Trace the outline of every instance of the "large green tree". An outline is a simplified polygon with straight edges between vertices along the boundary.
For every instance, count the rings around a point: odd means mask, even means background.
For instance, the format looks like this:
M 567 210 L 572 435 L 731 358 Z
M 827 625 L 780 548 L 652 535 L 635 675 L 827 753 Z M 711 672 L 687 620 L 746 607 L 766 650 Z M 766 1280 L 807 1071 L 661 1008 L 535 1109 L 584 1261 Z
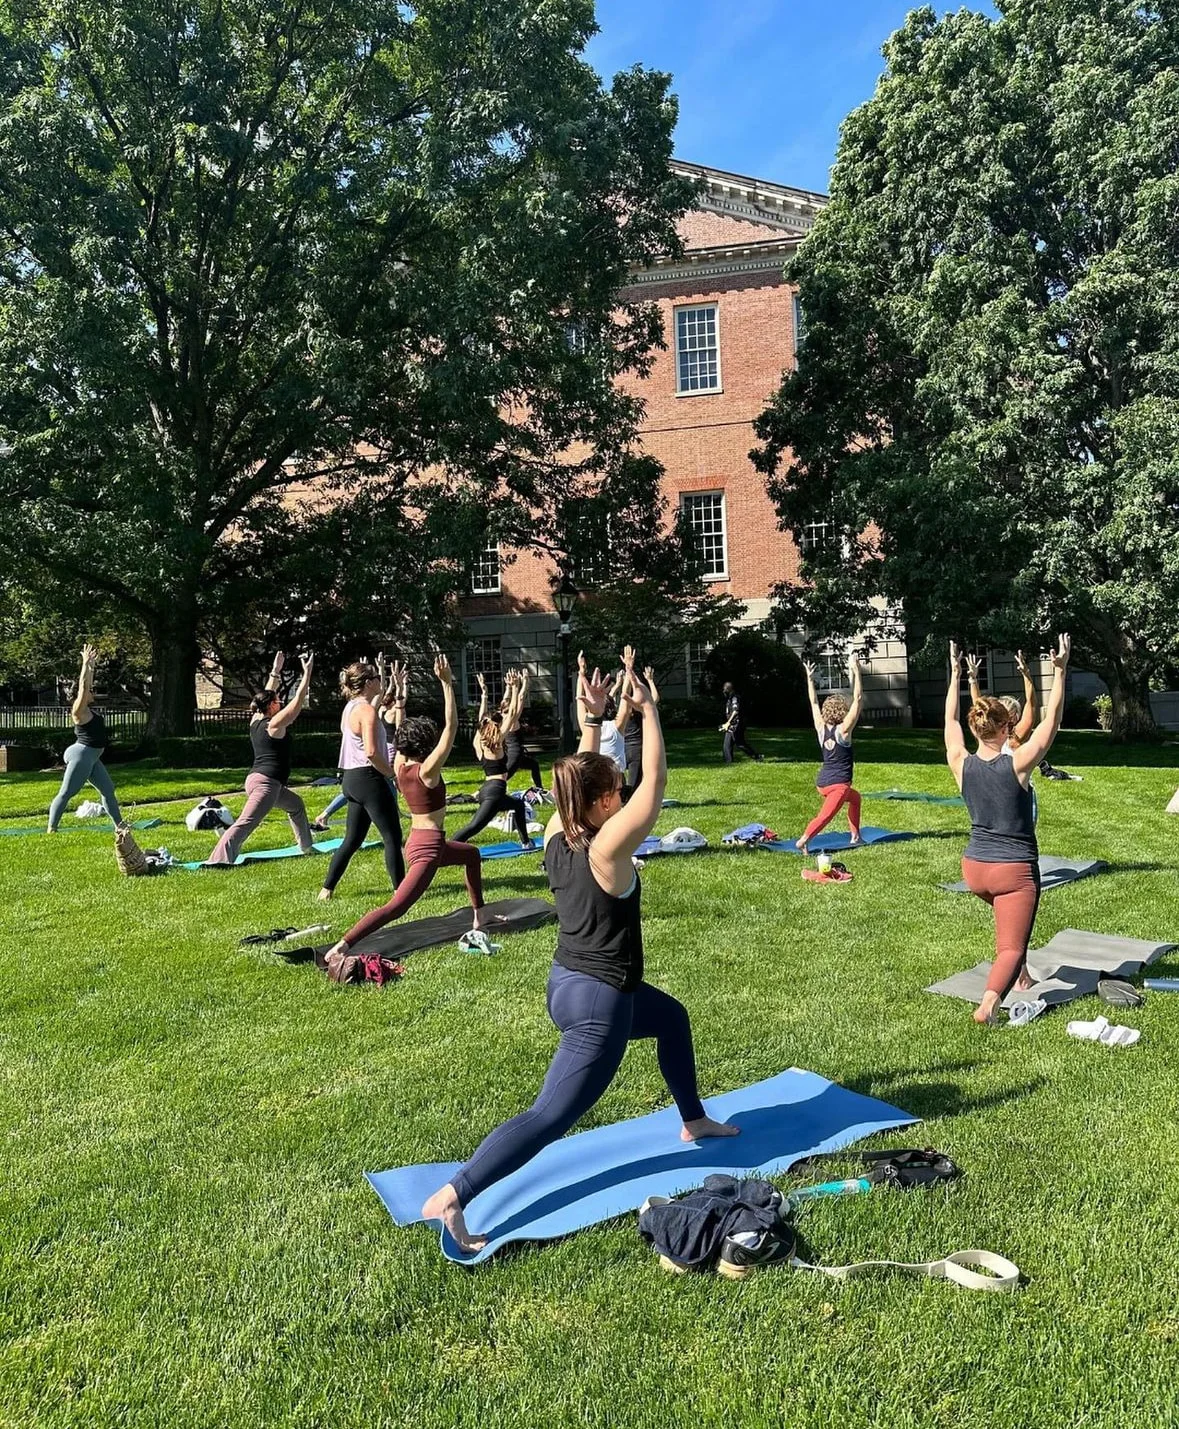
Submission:
M 664 76 L 633 69 L 605 88 L 580 54 L 594 27 L 592 0 L 239 0 L 0 0 L 0 543 L 7 561 L 130 612 L 151 638 L 151 731 L 188 729 L 199 650 L 238 628 L 274 576 L 275 534 L 311 541 L 359 527 L 375 509 L 392 533 L 424 532 L 433 512 L 481 507 L 503 539 L 560 544 L 561 507 L 571 494 L 629 482 L 623 455 L 638 409 L 612 379 L 643 367 L 660 333 L 655 310 L 615 301 L 630 265 L 677 248 L 675 226 L 692 189 L 667 171 L 675 109 Z M 368 582 L 403 582 L 400 610 L 418 598 L 421 561 L 383 567 L 367 542 Z
M 782 595 L 782 619 L 846 637 L 886 606 L 927 637 L 1023 645 L 1058 628 L 1073 631 L 1075 658 L 1105 679 L 1113 698 L 1115 732 L 1128 736 L 1153 731 L 1148 691 L 1179 658 L 1179 13 L 1174 6 L 1090 0 L 998 0 L 998 17 L 917 9 L 885 46 L 887 68 L 874 97 L 844 123 L 829 204 L 790 268 L 807 316 L 802 356 L 758 424 L 758 454 L 784 525 L 800 535 L 808 522 L 829 520 L 832 539 L 818 542 L 804 565 L 805 585 Z

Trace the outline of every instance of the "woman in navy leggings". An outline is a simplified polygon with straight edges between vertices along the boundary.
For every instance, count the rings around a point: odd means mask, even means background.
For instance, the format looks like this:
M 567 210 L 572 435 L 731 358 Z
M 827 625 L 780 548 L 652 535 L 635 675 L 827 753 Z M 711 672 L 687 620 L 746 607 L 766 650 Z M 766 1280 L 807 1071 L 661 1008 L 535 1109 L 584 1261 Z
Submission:
M 465 1224 L 464 1208 L 482 1191 L 528 1162 L 547 1145 L 565 1134 L 601 1097 L 617 1072 L 629 1040 L 655 1038 L 660 1068 L 683 1121 L 682 1140 L 735 1135 L 738 1129 L 708 1118 L 698 1094 L 689 1015 L 678 1001 L 643 980 L 640 890 L 631 857 L 660 814 L 667 773 L 663 737 L 650 693 L 630 668 L 623 691 L 644 723 L 644 780 L 625 807 L 621 798 L 623 774 L 597 750 L 607 691 L 596 670 L 593 679 L 579 678 L 579 701 L 585 708 L 579 753 L 556 761 L 552 783 L 557 810 L 545 832 L 545 867 L 558 911 L 558 941 L 547 993 L 548 1011 L 562 1037 L 534 1106 L 492 1131 L 461 1170 L 423 1205 L 423 1219 L 441 1221 L 461 1250 L 475 1254 L 486 1242 Z

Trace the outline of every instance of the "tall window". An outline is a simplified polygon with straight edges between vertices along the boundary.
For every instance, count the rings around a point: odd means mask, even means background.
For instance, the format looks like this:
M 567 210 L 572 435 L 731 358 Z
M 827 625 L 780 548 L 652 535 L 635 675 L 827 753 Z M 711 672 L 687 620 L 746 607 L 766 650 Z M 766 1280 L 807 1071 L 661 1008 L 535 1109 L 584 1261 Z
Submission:
M 689 697 L 700 694 L 706 659 L 712 647 L 704 642 L 691 642 L 686 647 L 686 683 Z
M 478 707 L 480 695 L 476 674 L 481 672 L 485 679 L 490 707 L 494 708 L 502 699 L 504 690 L 503 677 L 503 658 L 501 637 L 478 638 L 468 645 L 466 666 L 467 704 Z
M 724 495 L 720 492 L 683 494 L 681 498 L 681 509 L 702 561 L 702 573 L 705 579 L 728 579 Z
M 717 305 L 679 308 L 675 310 L 677 367 L 677 392 L 684 393 L 719 391 L 721 387 L 719 355 Z
M 830 691 L 843 689 L 849 685 L 848 668 L 848 656 L 845 650 L 830 647 L 812 657 L 812 663 L 816 666 L 815 683 L 817 692 L 821 694 Z
M 591 589 L 601 585 L 607 578 L 610 568 L 610 530 L 609 513 L 598 500 L 577 498 L 570 501 L 566 508 L 566 533 L 572 578 L 579 589 Z
M 497 542 L 491 541 L 477 553 L 472 563 L 471 574 L 471 595 L 497 594 L 501 592 L 501 567 L 499 546 Z
M 564 329 L 566 345 L 570 353 L 577 355 L 584 355 L 589 350 L 589 330 L 588 325 L 583 319 L 566 322 Z
M 834 532 L 834 523 L 828 520 L 807 522 L 801 529 L 801 549 L 803 554 L 809 555 L 823 549 L 830 541 Z
M 793 297 L 792 302 L 793 350 L 796 359 L 805 342 L 805 320 L 801 300 L 796 292 Z

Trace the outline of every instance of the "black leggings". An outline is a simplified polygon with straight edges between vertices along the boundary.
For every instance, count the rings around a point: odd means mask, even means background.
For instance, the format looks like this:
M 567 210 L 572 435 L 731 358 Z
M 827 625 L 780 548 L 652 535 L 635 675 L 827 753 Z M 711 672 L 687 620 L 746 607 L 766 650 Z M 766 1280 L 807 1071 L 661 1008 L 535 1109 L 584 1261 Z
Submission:
M 631 790 L 635 789 L 641 784 L 643 776 L 642 745 L 641 741 L 637 743 L 626 743 L 625 748 L 627 763 L 627 775 L 628 785 Z
M 541 770 L 536 756 L 525 750 L 521 737 L 516 732 L 506 736 L 504 746 L 507 762 L 507 783 L 521 768 L 529 773 L 534 787 L 543 788 Z
M 333 855 L 323 885 L 329 891 L 334 890 L 353 856 L 363 843 L 371 827 L 375 825 L 383 841 L 385 865 L 394 889 L 405 877 L 406 871 L 403 852 L 401 828 L 397 800 L 386 777 L 369 765 L 360 768 L 344 770 L 341 789 L 348 801 L 345 832 L 341 843 Z
M 526 810 L 522 799 L 509 793 L 504 779 L 490 778 L 485 781 L 478 794 L 479 808 L 470 821 L 454 835 L 454 842 L 469 842 L 473 835 L 483 830 L 499 812 L 511 812 L 521 842 L 529 842 Z

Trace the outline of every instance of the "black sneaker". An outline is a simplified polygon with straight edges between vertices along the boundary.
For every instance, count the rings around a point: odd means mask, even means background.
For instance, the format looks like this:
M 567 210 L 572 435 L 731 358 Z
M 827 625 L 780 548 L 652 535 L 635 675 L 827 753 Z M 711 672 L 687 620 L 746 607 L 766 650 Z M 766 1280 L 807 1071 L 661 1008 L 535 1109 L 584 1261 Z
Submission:
M 776 1230 L 741 1232 L 726 1238 L 717 1263 L 717 1273 L 726 1278 L 743 1279 L 757 1269 L 789 1262 L 795 1251 L 795 1239 L 786 1226 Z

